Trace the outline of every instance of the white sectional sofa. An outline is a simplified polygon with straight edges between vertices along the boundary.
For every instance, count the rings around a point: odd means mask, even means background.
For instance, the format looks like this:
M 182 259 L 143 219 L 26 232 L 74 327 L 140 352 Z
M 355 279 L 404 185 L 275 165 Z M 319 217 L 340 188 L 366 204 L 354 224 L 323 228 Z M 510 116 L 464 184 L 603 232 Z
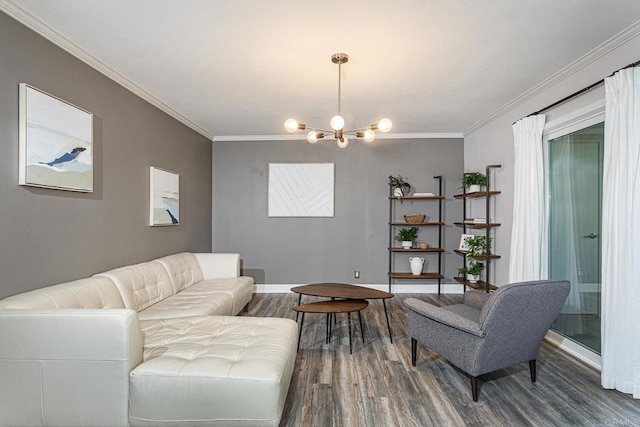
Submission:
M 297 340 L 297 325 L 293 320 L 276 318 L 235 317 L 250 301 L 253 289 L 253 278 L 239 276 L 239 254 L 202 254 L 182 253 L 139 264 L 116 269 L 90 277 L 13 296 L 0 301 L 0 426 L 210 426 L 278 426 L 295 363 Z

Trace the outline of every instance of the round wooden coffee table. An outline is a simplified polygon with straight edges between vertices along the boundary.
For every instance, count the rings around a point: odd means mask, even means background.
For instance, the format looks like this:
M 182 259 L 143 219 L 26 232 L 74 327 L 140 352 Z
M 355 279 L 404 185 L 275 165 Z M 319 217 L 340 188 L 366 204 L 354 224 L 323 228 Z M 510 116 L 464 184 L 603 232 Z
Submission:
M 294 287 L 290 290 L 299 294 L 298 306 L 301 302 L 302 295 L 331 298 L 334 299 L 338 298 L 343 299 L 362 299 L 366 300 L 373 299 L 382 299 L 389 335 L 390 342 L 393 343 L 388 313 L 385 300 L 394 297 L 393 293 L 382 291 L 375 289 L 350 284 L 340 283 L 315 283 Z
M 304 321 L 305 313 L 322 313 L 327 314 L 326 343 L 330 342 L 332 325 L 331 317 L 339 313 L 347 313 L 348 320 L 349 340 L 350 354 L 352 354 L 351 319 L 351 312 L 358 312 L 361 333 L 364 344 L 363 323 L 362 325 L 361 311 L 368 306 L 368 301 L 362 300 L 349 299 L 347 300 L 335 300 L 315 302 L 299 305 L 292 308 L 298 313 L 302 313 L 300 324 L 299 333 L 298 345 L 297 349 L 299 350 L 303 325 Z

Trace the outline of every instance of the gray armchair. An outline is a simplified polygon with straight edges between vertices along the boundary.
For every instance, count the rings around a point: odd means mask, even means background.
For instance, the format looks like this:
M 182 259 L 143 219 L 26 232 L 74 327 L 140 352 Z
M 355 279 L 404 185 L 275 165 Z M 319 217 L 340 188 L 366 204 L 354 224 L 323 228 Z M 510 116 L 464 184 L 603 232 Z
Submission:
M 558 314 L 568 295 L 570 286 L 568 281 L 549 281 L 515 283 L 503 286 L 491 294 L 480 291 L 469 291 L 464 294 L 462 304 L 439 307 L 411 297 L 403 302 L 408 310 L 408 318 L 412 349 L 412 365 L 416 366 L 417 345 L 419 341 L 471 376 L 472 400 L 478 401 L 478 376 L 487 373 L 527 361 L 529 365 L 532 383 L 536 381 L 536 361 L 543 338 Z

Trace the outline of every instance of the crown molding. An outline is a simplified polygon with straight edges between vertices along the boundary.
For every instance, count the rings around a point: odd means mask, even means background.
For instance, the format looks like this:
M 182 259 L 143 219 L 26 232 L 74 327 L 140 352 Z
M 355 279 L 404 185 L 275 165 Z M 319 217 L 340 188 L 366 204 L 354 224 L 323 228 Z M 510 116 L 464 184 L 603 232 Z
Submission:
M 213 141 L 214 135 L 155 97 L 143 88 L 137 84 L 104 63 L 94 56 L 71 41 L 62 34 L 35 17 L 11 0 L 0 0 L 0 9 L 8 15 L 35 32 L 85 63 L 133 93 L 198 133 Z
M 477 130 L 505 113 L 531 99 L 560 82 L 576 73 L 624 44 L 640 35 L 640 20 L 633 24 L 579 58 L 511 101 L 500 108 L 474 124 L 464 131 L 464 135 L 468 136 Z
M 213 142 L 222 141 L 306 141 L 306 134 L 288 134 L 286 135 L 220 135 L 213 138 Z M 408 139 L 463 139 L 463 133 L 390 133 L 388 134 L 376 134 L 376 139 L 387 139 L 391 140 Z M 326 141 L 331 141 L 333 137 L 329 137 L 323 140 Z M 322 139 L 318 142 L 321 143 Z

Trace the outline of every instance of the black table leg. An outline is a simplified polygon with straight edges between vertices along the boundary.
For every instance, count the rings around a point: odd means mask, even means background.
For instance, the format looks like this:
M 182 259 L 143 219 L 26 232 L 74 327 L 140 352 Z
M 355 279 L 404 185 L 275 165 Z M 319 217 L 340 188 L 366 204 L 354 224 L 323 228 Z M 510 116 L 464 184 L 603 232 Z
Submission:
M 358 311 L 359 322 L 360 324 L 360 329 L 362 337 L 362 341 L 364 345 L 365 342 L 363 327 L 363 323 L 362 320 L 361 311 Z
M 327 313 L 326 319 L 325 332 L 325 343 L 328 344 L 329 342 L 329 329 L 331 313 Z
M 299 305 L 301 305 L 301 300 L 302 294 L 299 294 L 298 306 Z M 298 321 L 298 317 L 300 313 L 301 312 L 296 312 L 296 322 Z
M 351 319 L 350 312 L 347 312 L 348 320 L 349 341 L 350 349 L 350 354 L 352 354 L 352 348 L 351 329 Z
M 304 319 L 305 312 L 302 312 L 301 321 L 300 323 L 299 336 L 298 342 L 297 351 L 299 351 L 301 336 Z
M 332 322 L 331 318 L 335 315 L 333 313 L 329 313 L 329 335 L 328 340 L 329 344 L 331 342 L 332 328 Z
M 386 300 L 384 299 L 382 299 L 385 315 L 388 328 L 389 335 L 390 339 L 390 342 L 393 343 L 392 334 L 389 319 L 388 313 L 386 305 Z
M 337 317 L 336 313 L 332 313 L 333 319 L 333 324 L 335 325 L 337 321 Z M 337 298 L 333 297 L 332 296 L 331 301 L 335 301 L 336 299 Z

